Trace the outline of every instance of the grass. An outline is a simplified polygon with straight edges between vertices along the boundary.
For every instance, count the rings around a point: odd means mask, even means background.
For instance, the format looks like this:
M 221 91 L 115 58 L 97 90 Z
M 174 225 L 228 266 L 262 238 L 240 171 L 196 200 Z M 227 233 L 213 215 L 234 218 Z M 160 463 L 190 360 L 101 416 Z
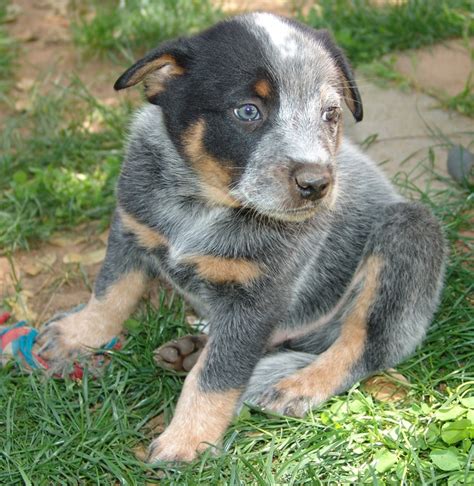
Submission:
M 410 0 L 398 3 L 389 3 L 383 7 L 375 8 L 370 0 L 322 0 L 302 19 L 314 28 L 326 28 L 332 31 L 338 43 L 343 47 L 354 65 L 370 62 L 393 51 L 422 47 L 448 38 L 474 35 L 474 27 L 472 12 L 472 0 Z
M 449 109 L 455 110 L 465 115 L 470 117 L 474 117 L 474 87 L 472 81 L 472 76 L 470 76 L 466 83 L 465 87 L 461 92 L 456 95 L 452 97 L 446 97 L 442 98 L 442 102 L 445 107 Z
M 131 484 L 223 484 L 227 485 L 334 484 L 471 484 L 474 480 L 474 327 L 472 321 L 472 292 L 474 288 L 474 260 L 472 256 L 472 240 L 467 235 L 474 203 L 472 186 L 459 187 L 447 182 L 443 189 L 422 192 L 401 173 L 397 180 L 403 192 L 422 200 L 442 219 L 451 250 L 442 304 L 424 345 L 413 357 L 397 368 L 410 382 L 407 400 L 395 403 L 381 403 L 357 386 L 347 394 L 334 398 L 304 420 L 269 415 L 246 408 L 227 432 L 220 457 L 203 456 L 193 464 L 154 470 L 135 457 L 134 450 L 148 443 L 151 435 L 145 425 L 152 417 L 163 413 L 168 422 L 182 385 L 182 378 L 154 367 L 152 350 L 165 341 L 188 332 L 184 323 L 185 310 L 181 299 L 170 299 L 163 294 L 159 310 L 148 306 L 128 322 L 130 338 L 122 351 L 114 352 L 110 367 L 102 377 L 93 380 L 87 372 L 82 382 L 46 380 L 40 374 L 24 375 L 11 365 L 0 370 L 0 484 Z
M 100 103 L 90 95 L 80 81 L 76 80 L 66 87 L 59 87 L 50 95 L 33 95 L 31 111 L 8 118 L 0 137 L 0 247 L 13 249 L 26 246 L 29 240 L 48 237 L 55 230 L 76 225 L 81 222 L 109 216 L 114 203 L 114 188 L 122 157 L 122 142 L 125 135 L 124 126 L 131 107 L 123 103 L 118 107 L 109 107 Z
M 7 16 L 7 0 L 0 0 L 0 102 L 10 87 L 16 53 L 16 44 L 8 34 L 5 27 L 5 23 Z
M 160 42 L 166 39 L 197 32 L 217 21 L 221 16 L 219 10 L 215 8 L 210 0 L 162 0 L 158 1 L 140 0 L 129 0 L 122 2 L 110 0 L 103 1 L 89 0 L 90 1 L 77 3 L 78 19 L 73 25 L 74 41 L 89 53 L 103 55 L 107 53 L 129 53 L 135 50 L 142 51 L 154 47 Z M 84 2 L 88 6 L 84 10 Z

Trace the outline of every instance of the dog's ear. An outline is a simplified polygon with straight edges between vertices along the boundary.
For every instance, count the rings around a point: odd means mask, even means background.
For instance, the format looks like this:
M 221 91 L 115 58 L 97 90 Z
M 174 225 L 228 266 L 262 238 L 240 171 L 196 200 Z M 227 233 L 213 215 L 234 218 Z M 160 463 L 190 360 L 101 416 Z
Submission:
M 329 31 L 325 30 L 318 30 L 316 32 L 319 40 L 331 56 L 340 72 L 343 89 L 343 95 L 346 103 L 353 115 L 354 119 L 358 122 L 362 120 L 363 116 L 363 106 L 359 91 L 356 84 L 354 74 L 349 62 L 342 50 L 335 43 Z
M 186 70 L 186 65 L 189 58 L 184 40 L 179 39 L 162 45 L 150 52 L 124 72 L 117 80 L 114 85 L 114 90 L 121 90 L 135 85 L 143 81 L 146 95 L 150 101 L 157 95 L 165 91 L 167 82 L 172 78 L 183 75 Z

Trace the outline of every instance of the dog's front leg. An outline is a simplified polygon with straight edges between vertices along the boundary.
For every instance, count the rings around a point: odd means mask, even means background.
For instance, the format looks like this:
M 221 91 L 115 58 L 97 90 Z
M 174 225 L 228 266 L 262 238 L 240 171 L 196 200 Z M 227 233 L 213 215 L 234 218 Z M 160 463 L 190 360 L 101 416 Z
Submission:
M 151 443 L 148 462 L 167 461 L 191 461 L 203 450 L 218 444 L 231 420 L 246 385 L 257 363 L 263 354 L 266 342 L 279 317 L 279 305 L 269 305 L 265 296 L 245 294 L 229 300 L 228 304 L 216 306 L 211 321 L 211 335 L 197 362 L 187 377 L 171 423 L 162 435 Z M 267 313 L 270 306 L 271 314 Z
M 123 323 L 134 310 L 147 287 L 151 274 L 143 259 L 144 249 L 138 245 L 139 239 L 124 223 L 122 215 L 116 211 L 110 231 L 106 257 L 95 283 L 94 291 L 88 303 L 80 310 L 72 311 L 56 316 L 41 328 L 37 343 L 40 354 L 49 363 L 51 372 L 65 373 L 76 358 L 90 354 L 97 348 L 107 343 L 121 332 Z

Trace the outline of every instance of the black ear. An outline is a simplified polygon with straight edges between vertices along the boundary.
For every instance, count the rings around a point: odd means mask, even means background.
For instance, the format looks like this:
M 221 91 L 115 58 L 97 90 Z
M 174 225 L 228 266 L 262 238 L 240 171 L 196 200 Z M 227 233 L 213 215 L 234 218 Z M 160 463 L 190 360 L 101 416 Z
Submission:
M 325 30 L 318 30 L 316 33 L 318 38 L 324 47 L 329 53 L 334 60 L 341 74 L 343 89 L 343 95 L 346 103 L 357 122 L 361 121 L 363 118 L 363 106 L 359 91 L 356 84 L 354 74 L 349 62 L 344 53 L 335 43 L 329 31 Z
M 166 89 L 166 84 L 171 78 L 183 75 L 186 70 L 186 66 L 189 60 L 189 55 L 186 48 L 184 40 L 176 40 L 162 45 L 150 52 L 143 58 L 138 61 L 123 73 L 117 80 L 114 85 L 114 90 L 121 90 L 135 85 L 143 81 L 145 88 L 145 93 L 148 99 L 152 98 L 162 92 Z

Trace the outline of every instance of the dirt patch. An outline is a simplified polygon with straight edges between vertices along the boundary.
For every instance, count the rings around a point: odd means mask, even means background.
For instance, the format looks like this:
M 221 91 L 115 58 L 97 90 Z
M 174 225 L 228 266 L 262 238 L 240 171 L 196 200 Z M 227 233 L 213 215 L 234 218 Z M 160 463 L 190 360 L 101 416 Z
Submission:
M 15 86 L 11 93 L 16 111 L 28 110 L 33 90 L 37 88 L 42 95 L 53 89 L 57 89 L 57 85 L 68 85 L 72 76 L 77 76 L 84 84 L 94 97 L 110 105 L 118 103 L 119 95 L 113 89 L 113 83 L 122 71 L 121 67 L 106 59 L 95 59 L 83 56 L 78 49 L 74 48 L 71 37 L 70 25 L 73 14 L 69 9 L 69 0 L 16 0 L 7 28 L 10 35 L 20 42 L 19 53 L 15 68 Z M 131 96 L 125 93 L 121 96 Z
M 88 301 L 93 283 L 105 254 L 107 231 L 97 236 L 98 224 L 80 225 L 74 232 L 56 234 L 50 241 L 28 251 L 17 252 L 10 258 L 4 257 L 0 258 L 0 301 L 4 300 L 13 311 L 14 317 L 18 320 L 24 319 L 35 325 L 40 324 L 59 311 L 67 309 Z

